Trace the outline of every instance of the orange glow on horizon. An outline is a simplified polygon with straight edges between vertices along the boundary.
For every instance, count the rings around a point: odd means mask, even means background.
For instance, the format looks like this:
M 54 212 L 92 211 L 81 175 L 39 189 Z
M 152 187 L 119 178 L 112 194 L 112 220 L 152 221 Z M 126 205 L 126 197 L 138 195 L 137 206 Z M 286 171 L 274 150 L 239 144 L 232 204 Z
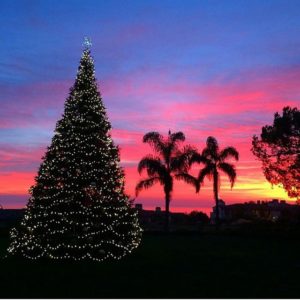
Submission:
M 154 76 L 149 75 L 146 79 L 138 72 L 124 81 L 111 79 L 103 83 L 104 102 L 107 106 L 108 115 L 113 127 L 111 134 L 116 144 L 120 146 L 121 163 L 125 170 L 126 192 L 135 199 L 135 185 L 146 174 L 139 175 L 137 171 L 137 165 L 141 158 L 148 154 L 154 154 L 149 146 L 142 143 L 143 134 L 149 131 L 158 131 L 165 136 L 170 128 L 173 131 L 183 131 L 186 136 L 186 144 L 195 145 L 200 152 L 204 148 L 206 137 L 213 134 L 219 142 L 221 148 L 232 146 L 236 147 L 240 154 L 240 160 L 234 163 L 237 169 L 237 182 L 231 191 L 227 177 L 221 177 L 220 198 L 229 204 L 240 202 L 263 200 L 270 200 L 274 198 L 290 201 L 296 201 L 296 199 L 290 199 L 284 190 L 276 186 L 272 187 L 265 179 L 261 169 L 261 165 L 251 153 L 251 141 L 253 134 L 259 134 L 262 126 L 271 122 L 275 111 L 280 111 L 284 105 L 296 106 L 296 100 L 286 100 L 283 91 L 298 92 L 299 88 L 299 68 L 283 70 L 275 74 L 271 72 L 258 76 L 260 74 L 248 74 L 249 80 L 225 83 L 216 79 L 204 84 L 181 80 L 172 82 L 166 81 L 167 75 L 162 71 Z M 34 182 L 34 177 L 48 143 L 44 142 L 38 146 L 24 144 L 17 146 L 8 143 L 0 152 L 0 194 L 5 201 L 4 207 L 16 205 L 12 200 L 6 201 L 3 197 L 7 195 L 28 195 L 27 191 Z M 207 179 L 199 194 L 195 194 L 193 188 L 182 182 L 175 181 L 171 210 L 203 210 L 210 209 L 214 204 L 212 184 Z M 144 204 L 145 207 L 153 208 L 157 206 L 164 207 L 164 196 L 162 187 L 157 185 L 146 191 L 142 191 L 136 201 Z M 139 99 L 140 110 L 147 113 L 140 114 L 131 106 L 132 111 L 125 111 L 113 106 L 125 97 Z M 41 126 L 40 131 L 49 134 L 53 129 L 58 116 L 54 116 L 52 120 L 45 118 L 46 122 L 39 120 Z M 47 86 L 50 90 L 55 89 L 59 93 L 64 94 L 71 83 L 67 82 Z M 36 110 L 36 103 L 42 106 L 38 108 L 47 110 L 48 98 L 45 98 L 41 104 L 38 100 L 27 105 L 28 111 Z M 37 130 L 36 125 L 29 124 L 25 118 L 18 126 L 27 130 Z M 50 104 L 62 108 L 63 99 L 61 95 L 59 103 Z M 130 83 L 137 79 L 137 86 L 133 89 Z M 43 95 L 45 86 L 41 85 L 38 92 Z M 155 89 L 157 96 L 156 101 L 151 101 Z M 196 174 L 200 167 L 196 167 L 191 170 Z M 179 102 L 175 99 L 186 99 Z

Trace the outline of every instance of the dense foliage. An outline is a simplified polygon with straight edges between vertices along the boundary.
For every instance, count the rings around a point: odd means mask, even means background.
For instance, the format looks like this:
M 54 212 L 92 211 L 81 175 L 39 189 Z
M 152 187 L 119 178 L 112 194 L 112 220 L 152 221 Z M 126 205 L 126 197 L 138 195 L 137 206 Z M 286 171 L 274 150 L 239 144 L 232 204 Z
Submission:
M 252 146 L 253 144 L 252 152 L 262 163 L 262 168 L 266 178 L 270 183 L 282 185 L 290 197 L 300 198 L 300 112 L 297 108 L 285 107 L 283 108 L 282 116 L 277 112 L 275 114 L 273 124 L 262 127 L 262 131 L 260 137 L 256 136 L 253 137 Z

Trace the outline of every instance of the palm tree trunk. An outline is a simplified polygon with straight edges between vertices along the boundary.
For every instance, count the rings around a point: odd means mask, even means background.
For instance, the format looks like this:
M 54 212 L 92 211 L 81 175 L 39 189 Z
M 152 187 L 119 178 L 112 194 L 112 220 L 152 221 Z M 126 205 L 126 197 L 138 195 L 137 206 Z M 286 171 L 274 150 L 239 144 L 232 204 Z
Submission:
M 170 193 L 168 192 L 166 192 L 165 197 L 165 202 L 166 200 L 165 205 L 165 232 L 169 232 L 169 213 L 170 197 Z
M 214 183 L 213 181 L 214 189 L 214 194 L 216 206 L 215 223 L 218 227 L 219 223 L 219 210 L 218 187 L 219 183 L 218 182 L 218 173 L 215 169 L 213 179 Z

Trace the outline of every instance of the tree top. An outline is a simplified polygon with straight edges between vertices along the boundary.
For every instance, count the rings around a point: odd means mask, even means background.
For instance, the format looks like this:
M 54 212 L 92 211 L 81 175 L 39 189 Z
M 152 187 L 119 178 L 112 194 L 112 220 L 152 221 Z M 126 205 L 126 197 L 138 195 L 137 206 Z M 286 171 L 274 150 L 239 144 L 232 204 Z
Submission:
M 87 37 L 84 37 L 84 40 L 82 46 L 83 44 L 84 50 L 89 50 L 92 46 L 91 38 Z

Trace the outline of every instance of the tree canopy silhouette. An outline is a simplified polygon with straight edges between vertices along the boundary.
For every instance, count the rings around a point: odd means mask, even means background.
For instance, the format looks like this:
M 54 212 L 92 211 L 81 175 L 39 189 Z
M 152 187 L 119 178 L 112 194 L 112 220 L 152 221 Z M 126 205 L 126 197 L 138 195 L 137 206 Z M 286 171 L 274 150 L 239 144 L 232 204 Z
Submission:
M 187 172 L 189 165 L 188 161 L 193 152 L 193 148 L 190 146 L 186 146 L 182 149 L 179 148 L 179 144 L 185 141 L 185 135 L 181 132 L 172 133 L 169 131 L 167 138 L 165 138 L 157 132 L 150 132 L 144 135 L 143 142 L 148 144 L 153 148 L 157 155 L 152 155 L 150 154 L 146 156 L 139 162 L 138 171 L 141 174 L 143 170 L 146 170 L 148 177 L 139 181 L 136 186 L 136 195 L 138 195 L 141 190 L 151 188 L 154 184 L 158 183 L 163 186 L 165 195 L 165 230 L 169 231 L 169 209 L 173 188 L 174 175 L 180 172 Z
M 204 178 L 208 176 L 208 180 L 213 179 L 213 187 L 214 195 L 216 206 L 216 224 L 220 223 L 219 222 L 219 202 L 218 195 L 220 187 L 220 176 L 219 171 L 221 171 L 227 175 L 231 183 L 231 189 L 235 183 L 236 177 L 236 170 L 234 165 L 225 161 L 229 158 L 233 158 L 238 161 L 239 157 L 238 151 L 233 147 L 227 147 L 222 150 L 219 150 L 219 146 L 217 140 L 211 136 L 207 138 L 206 145 L 201 154 L 196 152 L 193 153 L 190 157 L 189 163 L 190 167 L 193 163 L 200 163 L 204 164 L 204 168 L 199 171 L 198 177 L 195 177 L 187 173 L 181 173 L 176 176 L 176 178 L 181 179 L 195 187 L 197 194 L 199 191 L 202 184 L 203 186 Z
M 271 184 L 282 185 L 290 197 L 296 197 L 299 201 L 300 195 L 300 112 L 296 107 L 292 108 L 287 106 L 283 108 L 282 116 L 277 111 L 275 114 L 273 124 L 264 126 L 259 137 L 255 135 L 252 141 L 252 152 L 262 163 L 262 167 L 265 177 Z

